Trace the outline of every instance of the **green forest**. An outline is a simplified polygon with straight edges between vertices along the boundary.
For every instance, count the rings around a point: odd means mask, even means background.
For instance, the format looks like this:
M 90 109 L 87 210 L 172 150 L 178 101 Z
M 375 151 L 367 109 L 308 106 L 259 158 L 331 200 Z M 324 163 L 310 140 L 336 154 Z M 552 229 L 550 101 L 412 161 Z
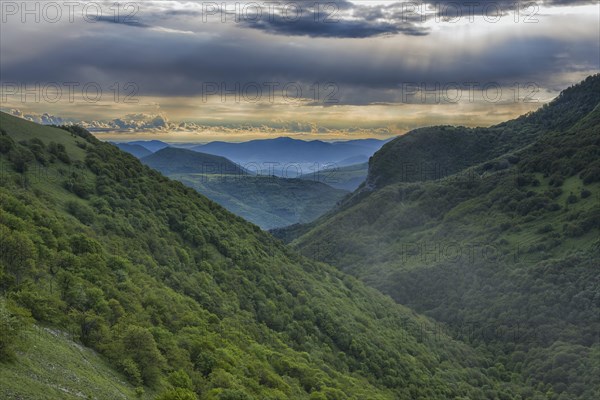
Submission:
M 75 126 L 47 127 L 0 113 L 0 328 L 0 397 L 5 398 L 136 398 L 166 400 L 211 399 L 592 399 L 600 397 L 600 319 L 599 238 L 600 218 L 600 76 L 595 76 L 563 92 L 555 101 L 535 112 L 490 128 L 435 127 L 417 130 L 388 143 L 370 160 L 368 180 L 334 210 L 312 223 L 274 232 L 292 243 L 291 247 L 193 190 L 154 171 L 129 154 Z M 464 140 L 456 149 L 445 145 Z
M 433 127 L 415 130 L 388 143 L 370 160 L 368 180 L 338 207 L 313 223 L 273 232 L 308 256 L 331 264 L 389 295 L 397 302 L 439 322 L 439 331 L 470 345 L 495 360 L 498 376 L 519 376 L 549 399 L 600 399 L 600 75 L 596 75 L 564 91 L 554 100 L 537 111 L 489 128 Z
M 39 125 L 1 113 L 0 118 L 1 187 L 0 198 L 0 293 L 0 398 L 68 399 L 72 398 L 219 399 L 505 399 L 546 398 L 545 388 L 529 385 L 521 375 L 507 371 L 488 354 L 436 330 L 435 322 L 401 305 L 334 267 L 305 257 L 252 224 L 236 216 L 181 183 L 166 178 L 110 144 L 101 142 L 83 129 L 74 126 L 58 128 Z

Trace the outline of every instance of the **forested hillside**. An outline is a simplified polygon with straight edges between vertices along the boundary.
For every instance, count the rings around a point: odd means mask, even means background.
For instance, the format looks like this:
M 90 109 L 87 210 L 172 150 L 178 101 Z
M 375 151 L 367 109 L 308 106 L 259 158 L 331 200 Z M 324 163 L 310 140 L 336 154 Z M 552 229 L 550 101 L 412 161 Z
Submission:
M 62 129 L 45 127 L 0 113 L 0 249 L 0 327 L 0 375 L 11 377 L 1 382 L 0 397 L 60 399 L 74 397 L 111 398 L 114 389 L 130 399 L 135 386 L 136 397 L 164 399 L 500 399 L 544 398 L 543 393 L 481 352 L 436 331 L 433 322 L 418 315 L 332 267 L 303 257 L 266 233 L 190 189 L 155 172 L 130 155 L 76 127 Z M 50 349 L 73 345 L 45 333 L 39 342 L 49 360 L 37 360 L 28 332 L 46 328 L 72 334 L 76 344 L 98 351 L 101 361 L 92 356 L 78 361 L 77 351 L 64 351 L 62 359 Z M 115 371 L 99 374 L 92 386 L 85 377 L 89 370 L 76 367 L 80 363 L 101 369 L 108 363 Z M 38 374 L 23 365 L 63 372 Z
M 334 188 L 323 183 L 304 180 L 283 178 L 270 175 L 261 175 L 253 171 L 248 171 L 224 157 L 179 148 L 167 147 L 141 159 L 143 163 L 171 178 L 179 181 L 192 188 L 237 215 L 259 226 L 264 230 L 300 223 L 310 222 L 333 208 L 348 192 Z
M 545 105 L 535 112 L 524 115 L 516 119 L 487 128 L 473 128 L 446 126 L 436 126 L 417 129 L 395 139 L 384 146 L 373 157 L 369 165 L 369 171 L 366 186 L 380 188 L 390 183 L 440 180 L 467 168 L 501 156 L 528 145 L 550 131 L 566 130 L 593 110 L 598 102 L 600 87 L 597 76 L 588 78 L 585 83 L 564 91 L 550 104 Z
M 118 143 L 112 143 L 120 149 L 135 156 L 135 157 L 140 158 L 147 156 L 152 154 L 152 152 L 144 147 L 138 144 Z
M 224 157 L 194 151 L 186 149 L 167 147 L 151 154 L 143 157 L 141 162 L 161 172 L 166 175 L 171 174 L 191 173 L 202 174 L 229 175 L 235 175 L 240 176 L 248 173 L 245 169 Z
M 177 180 L 194 189 L 236 214 L 266 230 L 290 225 L 298 223 L 306 223 L 314 220 L 330 210 L 350 192 L 344 190 L 336 189 L 324 183 L 299 179 L 290 179 L 271 176 L 205 174 L 169 174 L 170 178 Z
M 494 356 L 499 375 L 520 375 L 550 399 L 594 399 L 600 397 L 600 263 L 600 74 L 564 91 L 557 99 L 536 112 L 490 128 L 469 129 L 449 127 L 435 127 L 414 131 L 387 144 L 371 158 L 368 182 L 337 208 L 312 224 L 275 232 L 290 241 L 306 255 L 332 264 L 390 295 L 397 301 L 443 323 L 441 330 Z

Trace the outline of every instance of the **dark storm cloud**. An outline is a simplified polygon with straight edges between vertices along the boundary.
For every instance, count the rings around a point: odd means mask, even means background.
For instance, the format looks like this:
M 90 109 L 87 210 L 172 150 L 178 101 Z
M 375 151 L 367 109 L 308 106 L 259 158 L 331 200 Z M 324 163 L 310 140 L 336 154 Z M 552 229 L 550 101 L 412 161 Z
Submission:
M 301 1 L 296 3 L 302 11 L 297 18 L 287 19 L 281 17 L 281 11 L 270 18 L 262 18 L 256 22 L 248 21 L 244 25 L 250 28 L 259 29 L 269 33 L 291 36 L 298 36 L 343 38 L 364 38 L 388 35 L 404 34 L 410 36 L 422 36 L 428 34 L 428 29 L 417 25 L 421 22 L 421 17 L 415 13 L 404 12 L 407 4 L 395 3 L 387 5 L 375 5 L 355 4 L 345 0 L 321 0 L 319 1 Z
M 293 36 L 327 37 L 336 38 L 365 38 L 386 35 L 392 35 L 402 33 L 406 35 L 419 36 L 426 35 L 429 30 L 409 24 L 396 24 L 384 22 L 352 21 L 340 21 L 333 23 L 327 23 L 317 22 L 311 17 L 305 17 L 293 23 L 281 20 L 275 21 L 267 21 L 247 22 L 243 24 L 247 27 L 262 30 L 268 33 Z
M 402 18 L 394 18 L 395 8 L 388 6 L 371 6 L 357 5 L 345 0 L 322 0 L 320 1 L 309 1 L 289 2 L 280 7 L 274 7 L 272 11 L 266 15 L 255 13 L 251 15 L 246 15 L 240 20 L 243 26 L 264 31 L 271 34 L 291 36 L 326 37 L 335 38 L 366 38 L 387 35 L 403 34 L 407 35 L 420 36 L 427 34 L 427 29 L 417 26 L 412 22 L 417 17 L 407 15 Z M 290 17 L 289 8 L 294 11 Z
M 395 10 L 395 6 L 373 6 L 357 5 L 345 0 L 310 0 L 275 2 L 266 2 L 248 0 L 239 2 L 201 2 L 202 10 L 170 10 L 145 16 L 150 20 L 165 21 L 171 17 L 196 18 L 204 22 L 209 21 L 227 23 L 276 35 L 341 38 L 364 38 L 400 34 L 419 36 L 427 34 L 427 29 L 418 26 L 414 23 L 420 21 L 420 17 L 413 15 L 399 15 Z
M 250 29 L 259 30 L 272 35 L 341 38 L 364 38 L 402 34 L 409 36 L 425 36 L 431 31 L 422 24 L 436 17 L 436 22 L 481 17 L 487 18 L 492 21 L 500 16 L 521 19 L 529 18 L 529 22 L 534 22 L 540 14 L 542 6 L 593 4 L 595 0 L 552 0 L 543 2 L 504 0 L 467 0 L 463 1 L 447 0 L 413 1 L 400 1 L 387 4 L 371 5 L 367 2 L 353 3 L 347 0 L 302 0 L 278 2 L 265 2 L 250 0 L 230 2 L 208 1 L 192 2 L 196 8 L 157 10 L 150 8 L 140 10 L 145 23 L 125 20 L 116 21 L 111 17 L 99 17 L 102 22 L 118 23 L 138 27 L 150 27 L 167 23 L 172 19 L 225 22 Z M 514 4 L 518 4 L 518 15 Z
M 275 7 L 274 12 L 267 17 L 249 14 L 240 21 L 245 27 L 260 30 L 274 35 L 344 38 L 365 38 L 386 35 L 402 34 L 411 36 L 428 34 L 429 30 L 419 25 L 434 18 L 453 21 L 477 17 L 484 17 L 491 21 L 503 16 L 511 14 L 511 18 L 532 22 L 536 20 L 542 6 L 554 6 L 594 4 L 596 0 L 552 0 L 543 2 L 504 0 L 467 0 L 463 1 L 447 0 L 417 1 L 401 1 L 383 5 L 369 5 L 364 2 L 357 4 L 344 0 L 321 0 L 317 1 L 299 1 L 285 2 L 280 4 L 294 4 L 301 12 L 291 17 L 282 18 L 282 7 Z M 261 4 L 249 0 L 240 4 Z
M 136 20 L 132 20 L 125 18 L 116 18 L 113 16 L 98 16 L 94 18 L 96 22 L 116 24 L 125 25 L 135 27 L 144 28 L 148 28 L 152 26 Z
M 94 23 L 94 28 L 81 37 L 69 36 L 58 46 L 48 46 L 38 51 L 35 58 L 44 62 L 33 62 L 29 59 L 2 60 L 2 82 L 34 83 L 39 82 L 97 82 L 108 92 L 114 83 L 134 82 L 139 88 L 139 95 L 168 96 L 199 96 L 206 92 L 206 83 L 225 84 L 229 90 L 237 85 L 298 82 L 303 85 L 332 82 L 339 87 L 337 98 L 340 104 L 366 104 L 398 101 L 402 85 L 406 83 L 446 84 L 452 82 L 509 83 L 516 82 L 535 82 L 542 87 L 552 81 L 554 74 L 597 68 L 598 53 L 597 40 L 570 41 L 559 38 L 524 38 L 502 41 L 476 51 L 471 50 L 470 43 L 465 43 L 465 47 L 455 49 L 438 46 L 426 51 L 418 48 L 406 48 L 400 43 L 396 52 L 390 52 L 390 42 L 384 38 L 374 42 L 388 47 L 379 51 L 373 43 L 339 38 L 339 44 L 333 47 L 329 39 L 306 39 L 296 46 L 290 46 L 286 40 L 263 40 L 259 38 L 240 38 L 237 30 L 224 30 L 211 39 L 198 35 L 166 34 L 148 29 L 137 30 L 134 36 L 124 31 L 131 28 L 117 26 L 109 33 Z M 405 62 L 406 56 L 419 51 L 426 54 L 425 60 L 418 63 Z
M 340 9 L 352 16 L 337 23 L 321 23 L 314 26 L 305 20 L 284 24 L 274 18 L 272 23 L 247 22 L 227 24 L 198 22 L 198 10 L 174 10 L 142 14 L 136 24 L 115 23 L 110 17 L 100 23 L 76 25 L 79 35 L 70 35 L 73 26 L 64 26 L 65 32 L 54 31 L 52 36 L 41 25 L 38 31 L 18 25 L 3 25 L 1 69 L 3 82 L 30 83 L 59 82 L 98 82 L 108 94 L 115 83 L 134 82 L 139 89 L 138 96 L 199 96 L 206 92 L 206 84 L 225 84 L 228 90 L 237 85 L 297 82 L 306 87 L 316 82 L 322 84 L 333 83 L 339 88 L 336 97 L 340 104 L 365 104 L 396 102 L 400 99 L 402 84 L 441 84 L 470 82 L 491 83 L 533 82 L 546 88 L 559 74 L 585 72 L 600 68 L 597 36 L 570 37 L 559 27 L 535 26 L 547 30 L 530 35 L 510 34 L 508 29 L 500 32 L 504 37 L 488 34 L 485 39 L 472 35 L 459 42 L 445 39 L 435 32 L 424 38 L 413 18 L 403 25 L 391 24 L 382 20 L 399 20 L 396 3 L 381 7 L 356 5 L 339 0 Z M 23 57 L 10 54 L 21 54 L 20 41 L 36 48 Z M 377 38 L 383 34 L 408 33 L 410 37 Z M 243 35 L 255 29 L 276 35 Z M 290 41 L 287 36 L 303 36 Z

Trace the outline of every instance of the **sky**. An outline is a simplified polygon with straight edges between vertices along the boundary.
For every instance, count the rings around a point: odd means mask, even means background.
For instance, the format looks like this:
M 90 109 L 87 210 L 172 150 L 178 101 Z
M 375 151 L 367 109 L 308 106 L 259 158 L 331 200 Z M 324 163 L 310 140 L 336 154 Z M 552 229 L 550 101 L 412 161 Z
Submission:
M 600 70 L 600 6 L 597 1 L 561 0 L 517 3 L 513 0 L 465 2 L 444 1 L 418 2 L 333 0 L 329 1 L 131 1 L 0 1 L 0 110 L 41 123 L 79 123 L 106 140 L 157 139 L 178 142 L 222 140 L 236 141 L 283 136 L 310 139 L 390 138 L 421 126 L 444 124 L 486 127 L 539 108 L 567 87 Z

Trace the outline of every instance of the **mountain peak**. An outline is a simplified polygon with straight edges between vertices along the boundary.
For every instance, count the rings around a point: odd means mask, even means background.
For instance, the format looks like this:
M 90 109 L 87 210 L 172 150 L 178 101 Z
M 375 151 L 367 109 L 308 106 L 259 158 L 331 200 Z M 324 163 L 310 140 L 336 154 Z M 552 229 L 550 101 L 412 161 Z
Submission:
M 182 173 L 191 174 L 207 174 L 230 175 L 238 175 L 247 173 L 242 167 L 228 159 L 223 157 L 182 148 L 170 147 L 165 147 L 158 151 L 141 159 L 143 163 L 165 174 L 178 174 Z
M 456 173 L 477 164 L 531 144 L 541 136 L 555 130 L 564 132 L 592 111 L 600 101 L 600 73 L 589 77 L 578 84 L 566 89 L 556 98 L 536 111 L 488 128 L 470 128 L 455 126 L 437 126 L 415 129 L 385 144 L 370 160 L 366 189 L 380 188 L 392 183 L 436 180 Z

